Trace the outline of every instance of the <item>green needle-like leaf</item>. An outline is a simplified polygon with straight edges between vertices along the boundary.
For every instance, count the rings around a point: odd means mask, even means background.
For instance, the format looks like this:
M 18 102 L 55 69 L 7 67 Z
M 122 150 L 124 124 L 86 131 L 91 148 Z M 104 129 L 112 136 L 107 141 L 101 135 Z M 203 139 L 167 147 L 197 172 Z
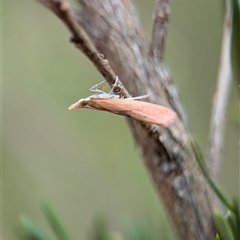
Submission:
M 234 207 L 231 202 L 231 201 L 217 185 L 211 177 L 207 168 L 204 160 L 202 156 L 199 148 L 197 144 L 193 139 L 191 142 L 191 144 L 192 148 L 196 157 L 196 159 L 201 170 L 205 178 L 217 196 L 222 203 L 223 204 L 224 204 L 226 208 L 233 212 L 234 211 Z
M 221 240 L 218 234 L 217 235 L 215 239 L 216 240 Z
M 229 226 L 227 221 L 224 216 L 223 216 L 221 212 L 217 211 L 214 214 L 214 221 L 216 229 L 221 240 L 234 240 L 233 234 L 232 234 L 230 226 Z
M 239 235 L 239 229 L 237 229 L 236 222 L 236 217 L 234 213 L 230 213 L 226 218 L 227 221 L 231 229 L 232 233 L 234 237 L 234 239 L 238 239 Z
M 53 210 L 46 201 L 43 201 L 42 206 L 44 213 L 53 230 L 55 234 L 58 238 L 60 240 L 69 240 L 71 239 L 67 232 L 62 225 L 59 219 L 56 215 Z
M 108 227 L 108 225 L 106 221 L 102 216 L 98 215 L 95 218 L 95 222 L 93 232 L 93 239 L 96 240 L 109 240 L 111 239 L 110 234 Z
M 234 78 L 237 80 L 237 84 L 239 85 L 240 84 L 239 80 L 240 74 L 240 67 L 239 69 L 240 63 L 240 1 L 238 0 L 233 0 L 233 19 L 232 38 L 232 54 L 231 52 L 232 57 L 232 61 Z
M 20 221 L 22 225 L 24 233 L 23 232 L 23 236 L 24 240 L 50 240 L 51 238 L 35 223 L 29 218 L 27 216 L 23 215 L 21 216 L 20 217 Z

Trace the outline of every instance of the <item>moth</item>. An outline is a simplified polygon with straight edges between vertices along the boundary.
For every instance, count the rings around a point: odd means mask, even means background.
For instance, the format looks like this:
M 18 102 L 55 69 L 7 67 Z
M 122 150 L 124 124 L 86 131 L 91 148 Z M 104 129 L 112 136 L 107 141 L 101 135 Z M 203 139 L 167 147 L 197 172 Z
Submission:
M 147 98 L 150 94 L 145 95 L 136 97 L 122 98 L 118 95 L 114 94 L 112 90 L 108 93 L 96 88 L 102 83 L 94 85 L 92 88 L 88 89 L 95 94 L 86 98 L 82 99 L 71 105 L 68 109 L 71 110 L 75 110 L 81 108 L 86 108 L 110 112 L 116 114 L 130 117 L 137 120 L 147 123 L 154 124 L 162 127 L 166 127 L 173 123 L 176 118 L 176 113 L 170 109 L 156 104 L 140 101 L 136 101 L 140 99 Z

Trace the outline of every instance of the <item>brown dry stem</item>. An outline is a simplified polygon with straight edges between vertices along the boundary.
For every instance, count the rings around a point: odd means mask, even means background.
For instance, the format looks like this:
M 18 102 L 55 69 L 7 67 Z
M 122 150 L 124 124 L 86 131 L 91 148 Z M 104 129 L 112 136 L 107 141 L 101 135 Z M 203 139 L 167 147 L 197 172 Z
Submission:
M 110 66 L 108 62 L 103 55 L 98 53 L 96 49 L 85 33 L 82 28 L 79 27 L 75 19 L 76 17 L 70 9 L 68 3 L 63 1 L 53 0 L 38 0 L 46 6 L 52 10 L 63 22 L 66 26 L 71 34 L 72 34 L 71 41 L 81 52 L 87 56 L 111 87 L 115 86 L 114 87 L 114 93 L 122 96 L 123 97 L 131 97 L 127 91 L 124 87 L 120 80 L 113 71 Z
M 150 45 L 150 53 L 153 58 L 159 59 L 160 63 L 164 58 L 164 51 L 166 47 L 167 29 L 170 13 L 170 0 L 156 0 L 155 11 L 153 19 L 154 19 L 153 23 L 152 36 L 152 41 Z
M 165 45 L 169 11 L 169 1 L 156 1 L 155 19 L 153 29 L 153 37 L 150 50 L 139 23 L 135 9 L 130 0 L 115 1 L 111 0 L 79 0 L 82 9 L 77 15 L 77 20 L 81 28 L 87 33 L 93 44 L 88 48 L 88 43 L 77 38 L 76 25 L 73 15 L 64 16 L 50 7 L 68 27 L 73 37 L 73 42 L 93 63 L 110 84 L 114 84 L 117 75 L 119 77 L 132 96 L 138 96 L 146 93 L 153 92 L 149 98 L 151 102 L 165 106 L 174 110 L 177 114 L 177 121 L 168 128 L 164 128 L 153 125 L 142 124 L 134 120 L 128 119 L 132 133 L 141 150 L 144 162 L 155 185 L 157 191 L 163 202 L 176 231 L 178 238 L 186 240 L 213 240 L 215 233 L 212 219 L 213 203 L 211 193 L 197 165 L 189 143 L 189 135 L 186 118 L 181 106 L 176 89 L 167 69 L 162 62 Z M 113 71 L 100 64 L 101 60 L 94 51 L 82 50 L 86 48 L 91 50 L 93 45 L 108 60 Z M 66 14 L 65 3 L 54 0 L 42 0 L 46 5 L 63 4 L 59 9 Z
M 210 145 L 209 156 L 208 160 L 209 170 L 214 179 L 216 179 L 218 174 L 221 163 L 222 152 L 223 146 L 224 133 L 225 117 L 227 102 L 228 97 L 231 84 L 232 71 L 231 66 L 231 51 L 232 29 L 232 20 L 233 16 L 232 1 L 230 0 L 225 0 L 225 15 L 223 27 L 223 37 L 219 68 L 218 76 L 216 93 L 215 94 L 213 107 L 211 121 L 210 134 L 209 139 Z

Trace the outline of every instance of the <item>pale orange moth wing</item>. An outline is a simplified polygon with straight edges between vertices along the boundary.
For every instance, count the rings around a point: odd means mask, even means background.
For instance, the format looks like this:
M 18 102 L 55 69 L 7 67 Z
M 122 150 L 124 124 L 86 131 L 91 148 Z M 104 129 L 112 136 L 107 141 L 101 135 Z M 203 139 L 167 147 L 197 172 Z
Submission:
M 156 104 L 128 99 L 91 99 L 87 102 L 89 106 L 95 109 L 113 112 L 117 114 L 128 116 L 140 121 L 146 122 L 151 124 L 155 124 L 160 126 L 165 127 L 171 124 L 176 118 L 176 113 L 170 109 Z
M 73 104 L 69 108 L 69 110 L 73 110 L 79 108 L 90 108 L 98 110 L 107 111 L 117 114 L 131 117 L 131 118 L 151 124 L 155 124 L 160 126 L 165 127 L 172 123 L 176 118 L 176 113 L 170 109 L 156 104 L 128 99 L 120 99 L 98 98 L 90 98 L 88 99 L 83 99 Z

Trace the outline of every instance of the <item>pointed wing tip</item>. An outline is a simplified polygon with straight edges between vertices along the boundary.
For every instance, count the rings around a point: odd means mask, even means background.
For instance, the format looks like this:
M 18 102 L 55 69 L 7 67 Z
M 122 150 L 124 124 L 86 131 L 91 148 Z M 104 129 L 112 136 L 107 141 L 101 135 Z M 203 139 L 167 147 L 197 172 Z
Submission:
M 68 107 L 68 110 L 72 111 L 70 110 L 75 110 L 79 108 L 80 107 L 79 102 L 77 102 L 73 104 Z

